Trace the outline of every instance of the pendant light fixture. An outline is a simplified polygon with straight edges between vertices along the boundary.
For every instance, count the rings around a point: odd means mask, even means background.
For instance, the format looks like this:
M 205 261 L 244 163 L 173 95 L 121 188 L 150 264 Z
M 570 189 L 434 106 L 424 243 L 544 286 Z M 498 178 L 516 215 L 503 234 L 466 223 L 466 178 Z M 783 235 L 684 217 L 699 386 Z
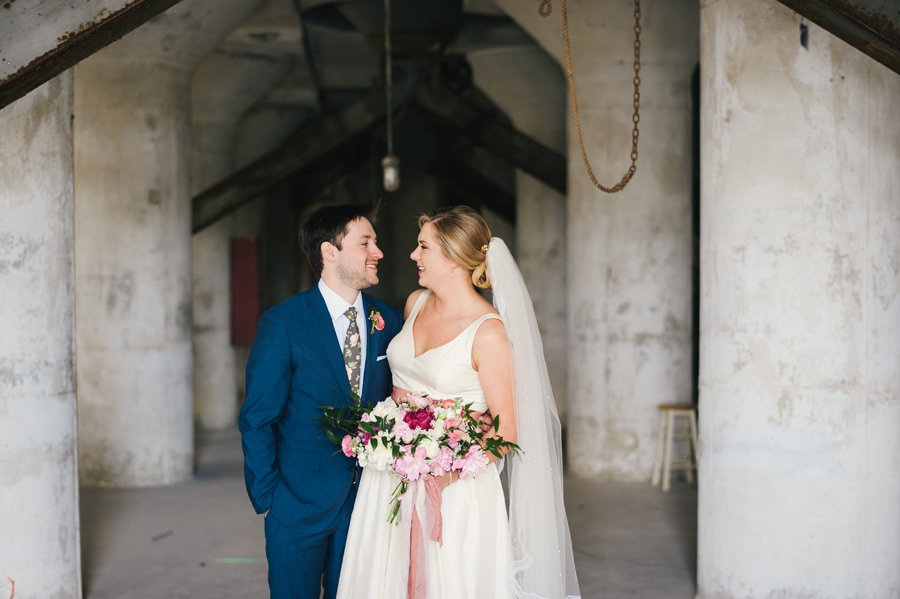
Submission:
M 398 157 L 393 154 L 392 107 L 392 59 L 390 34 L 391 20 L 390 0 L 385 0 L 385 60 L 386 82 L 386 107 L 387 155 L 382 159 L 384 189 L 389 192 L 394 192 L 398 190 L 400 185 L 400 162 Z

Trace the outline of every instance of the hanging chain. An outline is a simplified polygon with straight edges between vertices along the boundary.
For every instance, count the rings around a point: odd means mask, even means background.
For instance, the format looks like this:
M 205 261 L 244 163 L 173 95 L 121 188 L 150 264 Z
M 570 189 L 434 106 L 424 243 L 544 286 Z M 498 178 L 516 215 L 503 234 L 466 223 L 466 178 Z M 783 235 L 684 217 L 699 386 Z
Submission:
M 568 78 L 573 108 L 575 128 L 577 133 L 580 150 L 584 165 L 591 180 L 596 187 L 605 193 L 615 193 L 624 189 L 636 171 L 636 163 L 638 156 L 639 119 L 640 81 L 640 35 L 641 31 L 640 20 L 640 0 L 635 0 L 635 7 L 634 16 L 635 20 L 634 29 L 635 38 L 634 45 L 634 95 L 633 100 L 634 112 L 632 118 L 633 125 L 632 138 L 631 165 L 618 184 L 608 188 L 599 183 L 594 174 L 587 158 L 582 135 L 573 75 L 569 35 L 567 21 L 566 0 L 560 0 Z M 542 0 L 538 10 L 539 14 L 543 17 L 549 16 L 552 11 L 552 0 Z

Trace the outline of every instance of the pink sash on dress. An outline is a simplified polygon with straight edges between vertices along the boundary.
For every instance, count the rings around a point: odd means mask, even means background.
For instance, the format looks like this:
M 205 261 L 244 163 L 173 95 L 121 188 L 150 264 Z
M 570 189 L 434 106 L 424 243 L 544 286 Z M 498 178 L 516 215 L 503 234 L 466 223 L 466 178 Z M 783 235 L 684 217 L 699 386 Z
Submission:
M 425 552 L 425 539 L 418 511 L 423 510 L 423 514 L 426 525 L 431 521 L 431 530 L 430 539 L 442 546 L 441 490 L 436 480 L 432 476 L 424 479 L 424 485 L 427 497 L 419 497 L 419 484 L 411 483 L 407 492 L 410 496 L 408 505 L 412 508 L 410 535 L 410 556 L 408 586 L 408 599 L 427 599 L 427 584 Z

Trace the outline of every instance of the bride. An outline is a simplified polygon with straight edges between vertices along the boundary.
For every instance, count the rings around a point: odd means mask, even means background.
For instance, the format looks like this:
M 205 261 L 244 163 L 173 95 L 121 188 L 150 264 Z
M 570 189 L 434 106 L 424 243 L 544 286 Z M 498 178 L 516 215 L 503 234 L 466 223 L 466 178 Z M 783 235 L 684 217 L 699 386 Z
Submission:
M 388 402 L 412 392 L 424 392 L 435 399 L 460 397 L 476 411 L 487 411 L 500 418 L 498 429 L 487 432 L 518 444 L 522 451 L 504 458 L 505 468 L 489 453 L 491 464 L 474 477 L 459 479 L 454 471 L 434 479 L 440 491 L 441 544 L 418 534 L 410 513 L 419 512 L 427 523 L 425 481 L 412 482 L 403 500 L 399 527 L 387 522 L 388 507 L 398 481 L 394 475 L 366 467 L 363 472 L 347 538 L 337 599 L 576 599 L 579 595 L 563 501 L 559 424 L 532 306 L 517 266 L 502 240 L 491 237 L 487 224 L 472 208 L 460 206 L 435 210 L 419 219 L 418 245 L 410 256 L 417 264 L 421 289 L 411 293 L 406 305 L 403 328 L 388 347 L 387 355 L 393 375 L 394 392 Z M 475 288 L 493 289 L 494 307 L 484 300 Z M 508 508 L 501 481 L 501 468 L 509 489 Z

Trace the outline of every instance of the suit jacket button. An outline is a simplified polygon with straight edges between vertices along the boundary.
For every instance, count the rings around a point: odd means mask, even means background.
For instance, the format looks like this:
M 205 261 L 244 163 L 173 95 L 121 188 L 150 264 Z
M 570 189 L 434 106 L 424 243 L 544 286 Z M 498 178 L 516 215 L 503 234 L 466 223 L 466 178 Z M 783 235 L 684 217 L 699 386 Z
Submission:
M 348 471 L 353 471 L 355 470 L 355 466 L 350 466 L 349 468 L 348 466 Z

